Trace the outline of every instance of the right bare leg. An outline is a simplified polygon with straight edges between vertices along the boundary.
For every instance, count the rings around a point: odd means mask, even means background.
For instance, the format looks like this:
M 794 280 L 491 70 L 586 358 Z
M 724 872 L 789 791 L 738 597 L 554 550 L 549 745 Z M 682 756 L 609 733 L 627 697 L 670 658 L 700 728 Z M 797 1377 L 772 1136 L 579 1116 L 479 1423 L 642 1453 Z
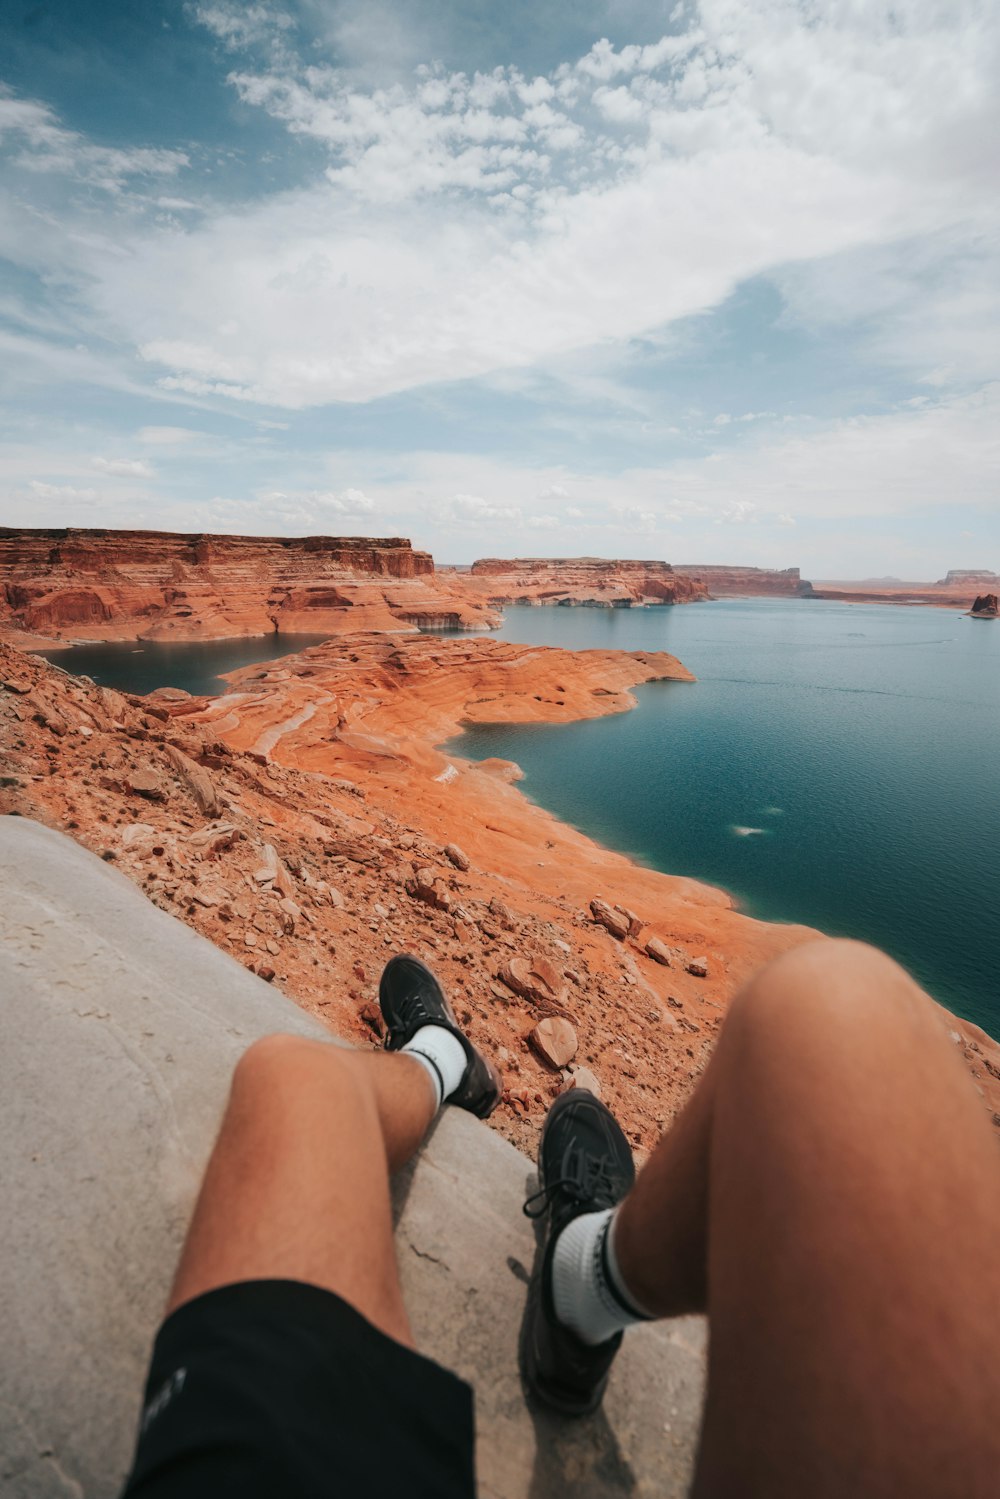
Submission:
M 617 1216 L 616 1251 L 624 1282 L 642 1305 L 662 1316 L 707 1309 L 711 1331 L 709 1384 L 695 1491 L 696 1495 L 843 1496 L 976 1499 L 997 1493 L 1000 1449 L 1000 1151 L 981 1104 L 932 1003 L 891 959 L 859 944 L 825 941 L 792 951 L 761 972 L 734 1003 L 712 1061 L 690 1105 L 651 1159 Z

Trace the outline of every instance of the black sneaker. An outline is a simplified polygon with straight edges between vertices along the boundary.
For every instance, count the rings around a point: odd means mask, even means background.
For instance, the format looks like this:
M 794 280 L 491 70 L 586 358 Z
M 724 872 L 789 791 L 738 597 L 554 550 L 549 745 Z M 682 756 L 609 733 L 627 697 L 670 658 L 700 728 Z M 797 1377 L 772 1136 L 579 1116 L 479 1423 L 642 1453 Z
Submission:
M 526 1216 L 545 1219 L 543 1244 L 529 1288 L 521 1346 L 522 1373 L 528 1393 L 563 1414 L 578 1416 L 593 1413 L 601 1403 L 614 1357 L 623 1339 L 621 1331 L 600 1345 L 587 1345 L 557 1320 L 553 1304 L 551 1263 L 557 1235 L 577 1216 L 615 1206 L 627 1193 L 635 1181 L 635 1169 L 628 1141 L 611 1113 L 589 1090 L 575 1089 L 556 1098 L 545 1120 L 539 1144 L 538 1165 L 539 1190 L 523 1205 Z
M 458 1088 L 447 1097 L 447 1102 L 470 1112 L 480 1118 L 487 1118 L 496 1107 L 502 1094 L 503 1085 L 498 1072 L 462 1032 L 435 976 L 423 962 L 407 953 L 392 958 L 382 973 L 379 991 L 380 1006 L 387 1028 L 385 1049 L 398 1051 L 424 1026 L 431 1024 L 442 1026 L 458 1038 L 468 1058 L 468 1063 Z

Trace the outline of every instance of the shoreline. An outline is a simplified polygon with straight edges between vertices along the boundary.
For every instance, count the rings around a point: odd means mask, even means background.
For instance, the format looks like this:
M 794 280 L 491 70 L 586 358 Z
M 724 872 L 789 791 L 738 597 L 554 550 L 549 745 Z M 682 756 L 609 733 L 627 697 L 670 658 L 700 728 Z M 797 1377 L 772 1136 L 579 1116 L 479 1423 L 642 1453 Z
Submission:
M 229 674 L 229 691 L 203 699 L 169 688 L 142 697 L 119 693 L 0 645 L 0 736 L 9 773 L 0 787 L 0 810 L 33 817 L 68 832 L 130 876 L 147 894 L 357 1045 L 377 1040 L 377 981 L 384 955 L 409 949 L 432 964 L 477 1041 L 497 1058 L 508 1087 L 494 1127 L 530 1152 L 549 1101 L 569 1078 L 540 1063 L 527 1038 L 544 1014 L 569 1015 L 579 1040 L 576 1062 L 594 1073 L 639 1155 L 651 1148 L 703 1072 L 730 999 L 756 968 L 780 952 L 823 934 L 801 925 L 764 922 L 740 912 L 721 888 L 638 864 L 548 812 L 519 791 L 513 762 L 472 762 L 435 748 L 469 720 L 513 722 L 567 722 L 631 709 L 633 685 L 658 676 L 691 677 L 665 653 L 579 652 L 513 645 L 492 638 L 350 636 Z M 974 1026 L 943 1013 L 992 1108 L 1000 1118 L 1000 1048 Z

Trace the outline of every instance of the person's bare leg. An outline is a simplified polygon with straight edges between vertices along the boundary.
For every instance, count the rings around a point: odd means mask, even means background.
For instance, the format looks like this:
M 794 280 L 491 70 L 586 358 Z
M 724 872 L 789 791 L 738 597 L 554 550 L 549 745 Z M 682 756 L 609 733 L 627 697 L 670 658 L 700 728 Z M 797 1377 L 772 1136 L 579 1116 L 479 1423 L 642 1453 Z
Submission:
M 171 1294 L 168 1312 L 201 1293 L 235 1282 L 256 1279 L 295 1279 L 334 1291 L 388 1335 L 412 1347 L 412 1338 L 396 1271 L 388 1177 L 417 1150 L 436 1111 L 435 1091 L 424 1066 L 403 1053 L 363 1053 L 293 1036 L 272 1036 L 254 1044 L 237 1064 L 227 1111 L 208 1165 Z
M 709 1384 L 695 1492 L 699 1495 L 928 1496 L 970 1499 L 995 1494 L 1000 1456 L 1000 1151 L 983 1108 L 932 1003 L 890 959 L 859 944 L 822 942 L 796 950 L 765 969 L 735 1002 L 709 1069 L 682 1119 L 657 1150 L 621 1210 L 616 1235 L 618 1261 L 629 1288 L 647 1308 L 662 1315 L 707 1308 L 711 1331 Z

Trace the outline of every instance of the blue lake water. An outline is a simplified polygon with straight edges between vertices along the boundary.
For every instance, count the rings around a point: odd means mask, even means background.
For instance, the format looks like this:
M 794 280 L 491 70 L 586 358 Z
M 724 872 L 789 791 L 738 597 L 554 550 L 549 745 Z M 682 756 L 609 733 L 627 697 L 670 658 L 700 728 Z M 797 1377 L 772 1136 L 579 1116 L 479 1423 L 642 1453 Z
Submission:
M 272 633 L 265 636 L 189 642 L 122 642 L 86 644 L 65 649 L 38 652 L 65 670 L 89 676 L 98 684 L 119 690 L 144 694 L 162 686 L 182 688 L 196 695 L 214 695 L 226 690 L 220 674 L 243 666 L 288 655 L 328 638 L 320 634 L 294 636 Z
M 977 622 L 944 610 L 786 600 L 735 600 L 637 611 L 510 608 L 500 635 L 514 641 L 548 645 L 672 651 L 697 675 L 698 684 L 660 683 L 637 689 L 639 707 L 633 712 L 567 726 L 474 726 L 450 743 L 450 751 L 473 759 L 496 755 L 517 761 L 525 771 L 524 793 L 603 842 L 668 872 L 690 875 L 727 888 L 751 914 L 864 938 L 896 955 L 941 1001 L 1000 1037 L 1000 623 Z M 219 673 L 293 652 L 324 637 L 274 636 L 183 644 L 137 643 L 94 645 L 51 653 L 57 664 L 107 685 L 141 693 L 169 684 L 200 694 L 222 691 Z
M 510 608 L 501 634 L 510 640 L 547 645 L 672 651 L 698 676 L 698 684 L 664 683 L 638 688 L 636 711 L 568 726 L 474 726 L 450 743 L 451 752 L 472 758 L 502 756 L 522 765 L 524 793 L 599 840 L 668 872 L 695 876 L 729 889 L 750 914 L 864 938 L 890 951 L 943 1002 L 1000 1037 L 1000 626 L 935 609 L 755 599 L 633 611 Z

